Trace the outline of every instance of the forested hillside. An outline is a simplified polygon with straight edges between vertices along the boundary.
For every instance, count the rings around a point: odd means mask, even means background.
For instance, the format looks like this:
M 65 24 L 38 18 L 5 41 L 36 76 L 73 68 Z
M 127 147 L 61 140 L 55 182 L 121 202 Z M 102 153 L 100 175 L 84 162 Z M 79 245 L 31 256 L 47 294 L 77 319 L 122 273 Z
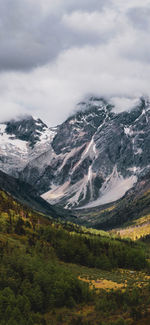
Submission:
M 146 318 L 149 304 L 149 264 L 147 260 L 148 252 L 143 245 L 135 242 L 110 237 L 107 233 L 88 229 L 69 223 L 60 223 L 48 218 L 41 214 L 38 214 L 20 204 L 4 191 L 0 191 L 0 295 L 0 321 L 1 325 L 64 324 L 126 324 L 128 318 L 133 325 L 135 320 Z M 132 283 L 127 274 L 127 269 L 130 269 L 132 274 L 136 275 L 144 285 L 143 289 Z M 106 274 L 108 279 L 108 288 L 102 290 L 101 286 L 97 290 L 97 285 L 105 280 Z M 109 291 L 110 284 L 114 284 L 114 289 Z M 141 307 L 141 299 L 143 299 L 143 303 Z M 124 290 L 120 289 L 124 286 Z
M 146 222 L 146 218 L 150 213 L 150 175 L 148 175 L 148 179 L 146 175 L 142 178 L 140 183 L 133 189 L 128 192 L 127 195 L 118 201 L 111 204 L 106 205 L 98 207 L 91 209 L 80 210 L 76 210 L 76 214 L 78 217 L 78 222 L 88 227 L 92 227 L 97 229 L 110 230 L 116 228 L 122 227 L 125 225 L 134 223 L 144 216 Z

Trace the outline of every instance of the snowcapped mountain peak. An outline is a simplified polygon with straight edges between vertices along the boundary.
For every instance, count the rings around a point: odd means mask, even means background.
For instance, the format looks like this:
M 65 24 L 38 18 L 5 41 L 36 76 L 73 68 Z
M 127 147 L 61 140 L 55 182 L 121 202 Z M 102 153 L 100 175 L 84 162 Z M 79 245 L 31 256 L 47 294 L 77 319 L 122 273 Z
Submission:
M 58 170 L 54 172 L 51 169 L 51 184 L 49 189 L 44 196 L 50 203 L 66 204 L 66 208 L 80 206 L 93 206 L 105 203 L 118 199 L 125 194 L 126 191 L 131 188 L 141 175 L 149 170 L 150 148 L 147 141 L 150 137 L 150 107 L 149 100 L 143 97 L 138 100 L 131 110 L 114 113 L 114 106 L 101 98 L 91 97 L 88 101 L 79 103 L 77 113 L 62 124 L 52 143 L 52 147 L 57 155 L 57 164 L 59 160 L 60 165 Z M 90 205 L 85 205 L 90 201 Z
M 77 108 L 77 112 L 83 112 L 87 114 L 89 113 L 91 109 L 97 111 L 111 111 L 113 107 L 113 105 L 109 104 L 104 98 L 100 97 L 95 97 L 93 96 L 89 98 L 85 101 L 81 101 L 83 102 L 78 103 Z
M 48 149 L 52 140 L 55 135 L 56 131 L 48 128 L 46 124 L 45 124 L 39 119 L 35 119 L 31 116 L 27 116 L 20 119 L 14 120 L 9 121 L 0 125 L 0 169 L 5 172 L 14 176 L 18 176 L 18 174 L 26 165 L 29 161 L 38 156 L 42 152 Z
M 42 132 L 49 128 L 47 126 L 47 125 L 43 123 L 40 119 L 35 120 L 32 116 L 29 116 L 25 118 L 20 120 L 12 120 L 6 123 L 6 132 L 8 135 L 12 135 L 19 139 L 23 141 L 27 141 L 31 147 L 35 147 L 34 146 L 39 139 Z
M 132 109 L 116 113 L 113 105 L 102 98 L 93 96 L 87 100 L 78 104 L 76 113 L 71 116 L 63 123 L 55 128 L 50 128 L 40 120 L 32 117 L 0 124 L 0 169 L 9 174 L 14 175 L 35 186 L 39 193 L 52 204 L 55 203 L 60 204 L 68 208 L 85 206 L 90 207 L 109 202 L 118 199 L 127 191 L 144 175 L 150 170 L 150 103 L 149 99 L 143 97 L 139 99 Z

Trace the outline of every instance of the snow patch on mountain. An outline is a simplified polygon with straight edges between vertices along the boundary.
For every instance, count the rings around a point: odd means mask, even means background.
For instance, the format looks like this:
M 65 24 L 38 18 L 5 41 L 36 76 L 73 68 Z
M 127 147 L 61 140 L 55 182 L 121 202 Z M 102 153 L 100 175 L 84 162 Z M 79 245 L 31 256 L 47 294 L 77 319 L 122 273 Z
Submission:
M 0 124 L 0 153 L 6 156 L 7 156 L 9 152 L 10 152 L 15 155 L 19 155 L 23 157 L 21 158 L 25 158 L 28 151 L 28 147 L 27 149 L 28 144 L 27 141 L 23 141 L 15 138 L 15 136 L 11 135 L 11 136 L 6 133 L 6 125 L 4 124 Z
M 92 97 L 77 106 L 77 112 L 58 127 L 49 129 L 41 120 L 30 117 L 20 121 L 11 121 L 5 124 L 0 124 L 0 169 L 33 185 L 46 200 L 53 204 L 59 204 L 64 207 L 71 208 L 96 206 L 117 200 L 125 194 L 143 174 L 145 175 L 150 169 L 149 165 L 150 149 L 149 145 L 150 137 L 150 104 L 148 100 L 143 98 L 137 101 L 128 102 L 133 108 L 128 111 L 124 110 L 125 104 L 122 99 L 122 104 L 118 102 L 122 113 L 116 110 L 112 104 L 101 98 Z
M 28 163 L 48 150 L 54 137 L 56 133 L 56 129 L 50 129 L 44 126 L 43 131 L 37 131 L 38 136 L 37 141 L 33 147 L 30 146 L 30 142 L 25 140 L 20 139 L 12 132 L 10 135 L 7 131 L 7 124 L 0 124 L 0 169 L 5 172 L 13 176 L 17 176 L 18 174 Z M 41 127 L 41 123 L 38 119 L 34 124 Z M 21 131 L 21 124 L 18 128 L 18 132 Z M 27 132 L 29 129 L 25 128 L 24 132 Z
M 91 202 L 84 206 L 78 209 L 98 207 L 97 206 L 113 202 L 123 197 L 126 192 L 133 187 L 133 185 L 137 182 L 137 178 L 136 176 L 132 176 L 124 179 L 121 175 L 120 177 L 116 178 L 115 177 L 111 183 L 112 184 L 107 185 L 105 189 L 101 189 L 101 193 L 100 198 L 92 202 Z
M 26 164 L 28 161 L 28 142 L 17 139 L 14 135 L 9 136 L 6 132 L 6 125 L 1 123 L 0 128 L 0 168 L 2 171 L 14 176 L 16 176 L 17 172 L 21 170 Z

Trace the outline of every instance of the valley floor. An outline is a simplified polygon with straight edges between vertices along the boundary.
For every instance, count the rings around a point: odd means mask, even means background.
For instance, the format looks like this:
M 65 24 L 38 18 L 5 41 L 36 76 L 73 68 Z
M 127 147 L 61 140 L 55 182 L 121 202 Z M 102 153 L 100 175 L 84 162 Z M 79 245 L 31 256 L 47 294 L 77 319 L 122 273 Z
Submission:
M 37 244 L 36 245 L 36 253 L 35 252 L 35 247 L 33 246 L 30 252 L 31 256 L 33 254 L 34 263 L 46 263 L 50 262 L 59 268 L 59 275 L 61 278 L 61 272 L 64 274 L 70 274 L 74 279 L 76 278 L 82 283 L 88 284 L 91 295 L 89 298 L 83 297 L 82 302 L 77 303 L 73 300 L 69 301 L 68 306 L 59 305 L 61 306 L 57 308 L 57 304 L 51 305 L 46 312 L 37 312 L 35 308 L 31 313 L 33 321 L 28 320 L 28 324 L 34 324 L 57 325 L 61 324 L 68 325 L 74 324 L 83 325 L 136 325 L 149 325 L 150 319 L 150 301 L 149 297 L 150 291 L 150 273 L 146 270 L 133 270 L 116 268 L 110 271 L 93 268 L 70 263 L 66 263 L 55 258 L 52 253 L 45 250 L 44 254 L 40 255 L 40 260 L 37 262 L 36 254 L 41 254 Z M 15 258 L 19 253 L 18 260 L 21 256 L 21 252 L 27 244 L 27 235 L 7 234 L 0 234 L 0 243 L 3 244 L 7 242 L 8 247 L 15 248 Z M 56 279 L 54 293 L 60 289 L 59 280 Z M 18 322 L 11 322 L 12 325 L 19 325 L 26 324 L 18 319 Z M 24 257 L 25 265 L 28 259 L 27 252 Z M 6 277 L 1 274 L 1 282 Z M 5 253 L 4 259 L 8 258 L 8 253 Z M 8 285 L 12 288 L 11 278 Z M 4 271 L 4 267 L 1 263 L 1 271 Z M 10 325 L 10 322 L 4 322 L 0 323 Z M 59 295 L 64 299 L 64 298 L 60 290 Z M 40 299 L 39 293 L 35 299 Z M 26 273 L 31 272 L 27 267 Z M 28 278 L 28 274 L 26 274 L 24 278 Z M 19 281 L 16 279 L 14 273 L 14 280 Z M 32 270 L 32 264 L 29 263 Z M 43 277 L 47 274 L 43 273 Z M 72 288 L 70 288 L 70 296 L 71 292 Z M 8 305 L 12 303 L 8 301 Z M 67 286 L 68 282 L 64 285 Z
M 6 193 L 1 192 L 0 211 L 0 325 L 112 325 L 150 325 L 150 319 L 150 241 L 146 238 L 146 242 L 135 241 L 112 237 L 107 233 L 88 229 L 69 223 L 55 221 L 24 207 L 13 199 Z

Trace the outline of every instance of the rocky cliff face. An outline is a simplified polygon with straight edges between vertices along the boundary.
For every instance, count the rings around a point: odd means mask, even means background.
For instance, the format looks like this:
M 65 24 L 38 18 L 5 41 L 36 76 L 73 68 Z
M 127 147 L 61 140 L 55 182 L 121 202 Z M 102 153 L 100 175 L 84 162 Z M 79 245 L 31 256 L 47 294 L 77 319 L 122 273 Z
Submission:
M 40 120 L 35 120 L 31 118 L 27 121 L 11 122 L 1 126 L 0 142 L 1 154 L 1 163 L 0 168 L 10 174 L 15 174 L 21 179 L 35 186 L 39 193 L 52 204 L 57 203 L 69 208 L 82 206 L 91 207 L 117 200 L 125 194 L 141 176 L 146 174 L 150 169 L 150 104 L 147 99 L 141 98 L 138 105 L 131 110 L 123 112 L 119 114 L 114 113 L 114 107 L 103 99 L 92 97 L 87 102 L 83 102 L 78 105 L 78 112 L 69 118 L 61 125 L 55 129 L 48 129 L 46 125 Z M 7 134 L 7 140 L 4 147 L 2 140 Z M 12 154 L 12 148 L 15 149 Z
M 0 125 L 0 169 L 5 172 L 11 175 L 19 177 L 19 171 L 23 170 L 26 165 L 33 159 L 39 156 L 42 152 L 47 150 L 55 134 L 55 129 L 49 129 L 39 118 L 37 120 L 30 116 L 28 116 L 18 121 L 14 120 L 1 124 Z

